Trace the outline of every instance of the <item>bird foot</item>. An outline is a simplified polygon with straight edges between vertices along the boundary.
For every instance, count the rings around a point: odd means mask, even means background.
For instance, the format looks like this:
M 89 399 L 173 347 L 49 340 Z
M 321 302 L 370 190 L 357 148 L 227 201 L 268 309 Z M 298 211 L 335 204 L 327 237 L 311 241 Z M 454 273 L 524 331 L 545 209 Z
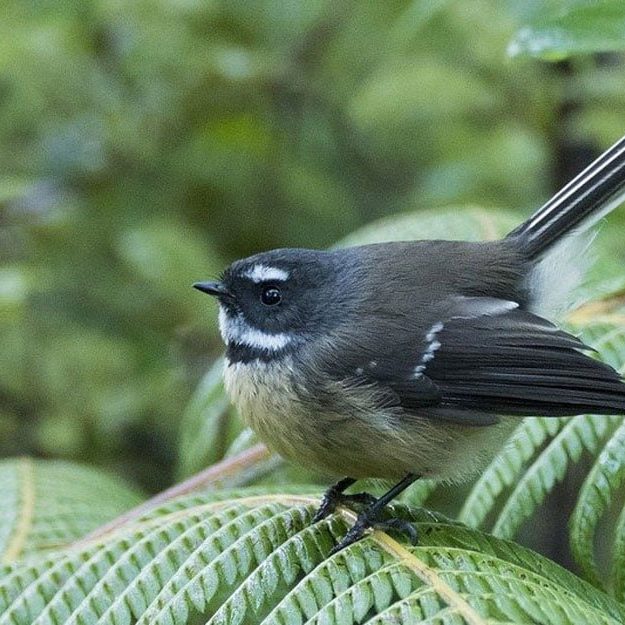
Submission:
M 372 506 L 377 500 L 374 496 L 368 493 L 364 492 L 353 494 L 345 494 L 339 491 L 335 488 L 331 486 L 324 494 L 320 505 L 313 518 L 313 524 L 322 520 L 334 512 L 339 505 L 358 508 L 364 506 Z
M 389 518 L 379 518 L 384 508 L 380 508 L 373 504 L 359 514 L 354 524 L 349 530 L 342 540 L 331 550 L 330 555 L 337 553 L 347 547 L 361 539 L 367 530 L 371 528 L 383 531 L 393 530 L 405 534 L 413 545 L 418 544 L 418 533 L 414 525 L 406 520 L 395 517 Z

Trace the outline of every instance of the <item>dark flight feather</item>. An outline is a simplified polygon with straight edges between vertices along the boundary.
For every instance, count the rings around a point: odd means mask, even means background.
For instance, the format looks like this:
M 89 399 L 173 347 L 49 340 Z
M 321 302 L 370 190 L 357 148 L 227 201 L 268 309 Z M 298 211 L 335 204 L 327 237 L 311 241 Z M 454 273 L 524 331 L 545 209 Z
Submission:
M 447 317 L 426 332 L 420 353 L 411 355 L 409 363 L 397 354 L 407 351 L 405 345 L 387 346 L 388 351 L 396 358 L 379 357 L 375 367 L 362 367 L 362 379 L 367 383 L 374 383 L 391 390 L 406 413 L 468 425 L 490 425 L 497 422 L 500 416 L 565 416 L 585 413 L 610 414 L 625 411 L 625 385 L 620 375 L 608 365 L 589 356 L 590 348 L 577 338 L 561 330 L 546 320 L 529 312 L 514 307 L 513 303 L 489 298 L 456 298 L 447 309 Z

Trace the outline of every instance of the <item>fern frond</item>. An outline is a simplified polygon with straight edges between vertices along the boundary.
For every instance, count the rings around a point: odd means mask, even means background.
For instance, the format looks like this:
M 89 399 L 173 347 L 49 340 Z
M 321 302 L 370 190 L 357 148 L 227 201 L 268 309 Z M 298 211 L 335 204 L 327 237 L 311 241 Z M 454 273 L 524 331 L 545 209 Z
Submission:
M 126 535 L 122 533 L 123 554 L 111 549 L 110 543 L 82 565 L 75 575 L 78 585 L 66 584 L 50 599 L 46 608 L 34 623 L 63 622 L 78 623 L 96 619 L 103 623 L 118 622 L 131 614 L 141 615 L 151 601 L 150 588 L 154 593 L 165 580 L 184 564 L 184 556 L 197 541 L 204 541 L 210 536 L 235 531 L 237 526 L 245 523 L 245 518 L 237 521 L 242 509 L 236 505 L 218 512 L 205 519 L 204 507 L 196 507 L 190 514 L 169 516 L 155 522 L 138 524 L 131 543 L 127 542 Z M 96 576 L 88 574 L 96 567 L 98 571 Z
M 427 501 L 431 494 L 437 490 L 438 486 L 437 482 L 435 480 L 425 479 L 421 479 L 416 482 L 401 496 L 399 500 L 404 503 L 415 507 L 422 506 Z
M 570 520 L 570 541 L 571 549 L 576 561 L 590 581 L 598 586 L 603 584 L 595 556 L 595 538 L 598 525 L 619 489 L 625 481 L 625 424 L 620 416 L 620 425 L 606 443 L 585 480 Z M 615 548 L 613 556 L 613 571 L 617 580 L 622 575 L 623 557 Z
M 74 553 L 63 553 L 51 552 L 40 557 L 32 556 L 11 566 L 11 570 L 0 579 L 0 624 L 4 624 L 20 622 L 30 623 L 35 619 L 46 603 L 53 595 L 59 585 L 68 581 L 83 561 L 89 559 L 97 550 L 94 546 Z
M 544 500 L 558 482 L 564 478 L 571 463 L 578 461 L 584 448 L 592 453 L 596 451 L 614 424 L 620 421 L 621 417 L 612 417 L 582 415 L 570 419 L 526 470 L 509 495 L 493 527 L 493 533 L 502 537 L 513 537 L 520 526 Z
M 534 418 L 525 420 L 518 426 L 503 450 L 493 461 L 477 480 L 466 498 L 458 518 L 463 522 L 473 527 L 480 527 L 488 515 L 494 509 L 501 494 L 515 485 L 522 474 L 524 466 L 532 458 L 548 439 L 558 433 L 566 423 L 565 419 Z
M 106 536 L 41 558 L 38 564 L 23 562 L 1 580 L 0 599 L 13 590 L 1 613 L 0 623 L 49 625 L 97 623 L 101 625 L 184 625 L 190 621 L 234 625 L 314 623 L 382 623 L 399 616 L 407 623 L 470 624 L 474 625 L 535 622 L 568 624 L 589 623 L 616 625 L 625 619 L 625 609 L 596 589 L 546 559 L 515 544 L 473 530 L 426 511 L 397 505 L 395 513 L 416 523 L 421 537 L 418 547 L 409 547 L 379 530 L 345 550 L 328 558 L 329 551 L 354 521 L 355 514 L 344 508 L 324 522 L 310 525 L 318 500 L 307 496 L 263 494 L 243 489 L 234 492 L 197 494 Z
M 139 500 L 138 494 L 115 479 L 93 469 L 59 461 L 45 461 L 22 458 L 0 461 L 0 481 L 3 486 L 0 501 L 0 562 L 11 562 L 29 554 L 67 544 L 136 504 Z
M 625 507 L 623 507 L 619 515 L 614 532 L 615 537 L 612 549 L 612 554 L 610 571 L 611 593 L 618 601 L 625 602 Z
M 625 360 L 625 325 L 612 322 L 600 322 L 590 321 L 588 324 L 580 326 L 573 326 L 584 342 L 596 349 L 602 360 L 617 370 L 622 370 Z

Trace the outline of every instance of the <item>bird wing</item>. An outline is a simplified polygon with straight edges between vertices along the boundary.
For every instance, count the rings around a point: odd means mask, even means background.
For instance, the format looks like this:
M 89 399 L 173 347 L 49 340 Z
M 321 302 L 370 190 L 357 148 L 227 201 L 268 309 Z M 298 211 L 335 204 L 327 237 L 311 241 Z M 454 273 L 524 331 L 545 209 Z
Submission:
M 391 389 L 405 412 L 467 425 L 489 425 L 497 422 L 500 415 L 566 416 L 585 413 L 606 414 L 625 412 L 625 385 L 620 375 L 608 365 L 589 356 L 590 348 L 577 338 L 544 319 L 518 307 L 516 303 L 485 297 L 456 297 L 445 305 L 441 320 L 436 322 L 426 331 L 417 359 L 409 365 L 403 357 L 381 359 L 374 368 L 363 368 L 363 377 Z M 395 353 L 402 353 L 399 345 Z

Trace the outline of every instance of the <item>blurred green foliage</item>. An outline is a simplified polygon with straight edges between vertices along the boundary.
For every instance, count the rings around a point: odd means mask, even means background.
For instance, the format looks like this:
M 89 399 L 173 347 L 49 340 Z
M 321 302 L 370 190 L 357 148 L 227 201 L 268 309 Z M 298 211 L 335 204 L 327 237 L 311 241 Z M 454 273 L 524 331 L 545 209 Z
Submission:
M 577 49 L 585 52 L 617 49 L 624 18 L 620 2 L 532 2 L 397 0 L 382 3 L 276 0 L 138 0 L 129 4 L 118 0 L 4 0 L 0 35 L 0 456 L 22 454 L 71 458 L 111 466 L 152 490 L 172 481 L 180 416 L 203 372 L 220 351 L 213 306 L 189 288 L 192 281 L 215 275 L 232 258 L 274 246 L 328 246 L 362 224 L 387 214 L 465 204 L 527 212 L 548 196 L 569 168 L 578 169 L 592 153 L 623 134 L 625 114 L 625 65 L 621 56 L 578 56 L 561 65 L 507 56 L 507 51 L 558 59 Z M 597 25 L 565 40 L 554 30 L 561 20 L 595 20 Z M 609 44 L 602 40 L 606 21 L 610 23 Z
M 572 54 L 596 52 L 619 51 L 625 47 L 625 12 L 621 0 L 531 0 L 511 5 L 525 23 L 518 31 L 508 46 L 508 50 L 511 55 L 530 55 L 554 60 L 564 58 Z

